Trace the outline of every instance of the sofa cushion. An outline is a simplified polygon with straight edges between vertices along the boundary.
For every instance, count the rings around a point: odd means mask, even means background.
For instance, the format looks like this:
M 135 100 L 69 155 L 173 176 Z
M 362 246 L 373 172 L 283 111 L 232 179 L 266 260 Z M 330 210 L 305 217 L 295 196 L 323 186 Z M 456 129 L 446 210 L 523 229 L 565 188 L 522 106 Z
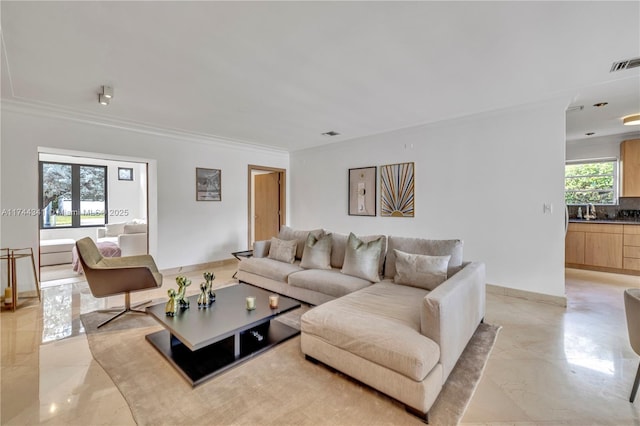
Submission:
M 307 230 L 295 230 L 287 226 L 283 226 L 279 233 L 278 238 L 284 240 L 297 240 L 296 257 L 297 259 L 301 259 L 303 254 L 305 242 L 309 233 L 311 233 L 317 237 L 321 236 L 324 232 L 323 229 Z
M 314 268 L 315 269 L 331 269 L 330 257 L 332 246 L 332 234 L 324 234 L 318 238 L 310 232 L 305 243 L 301 264 L 301 267 L 308 269 Z
M 296 272 L 303 271 L 298 262 L 291 264 L 267 258 L 257 258 L 256 257 L 243 259 L 238 266 L 239 270 L 245 271 L 251 273 L 274 280 L 283 282 L 287 282 L 289 275 Z
M 332 233 L 333 243 L 332 242 L 331 263 L 332 268 L 342 268 L 344 263 L 347 240 L 349 235 L 336 233 Z M 380 257 L 380 266 L 379 271 L 382 276 L 385 255 L 387 247 L 387 241 L 386 236 L 378 234 L 378 235 L 357 236 L 362 242 L 370 242 L 382 237 L 383 239 L 382 253 Z
M 295 260 L 295 256 L 297 244 L 296 240 L 286 241 L 288 240 L 283 240 L 273 237 L 271 241 L 268 258 L 282 262 L 289 263 L 293 263 Z
M 119 235 L 124 233 L 125 222 L 120 222 L 122 223 L 107 223 L 105 226 L 106 231 L 105 232 L 105 236 L 108 237 L 116 237 Z
M 294 273 L 289 276 L 288 281 L 291 286 L 303 288 L 332 296 L 337 298 L 371 285 L 370 281 L 360 278 L 343 274 L 337 269 L 309 269 L 303 271 Z
M 397 284 L 407 285 L 432 290 L 447 279 L 447 269 L 450 255 L 442 256 L 434 256 L 411 254 L 394 249 L 396 260 L 396 274 L 393 281 Z
M 350 275 L 376 282 L 380 281 L 379 266 L 380 257 L 382 253 L 383 236 L 369 242 L 365 242 L 360 239 L 351 233 L 348 238 L 346 246 L 344 262 L 341 272 Z
M 450 277 L 462 269 L 463 247 L 463 242 L 457 239 L 451 240 L 432 240 L 417 238 L 397 237 L 391 235 L 388 239 L 388 249 L 385 262 L 384 277 L 394 279 L 396 272 L 396 257 L 393 250 L 397 249 L 407 253 L 434 256 L 440 256 L 451 255 L 448 266 L 448 277 Z
M 429 292 L 414 287 L 400 286 L 390 282 L 381 282 L 315 307 L 304 314 L 301 318 L 301 327 L 302 333 L 313 335 L 339 348 L 397 372 L 416 381 L 422 381 L 438 362 L 440 357 L 440 351 L 437 344 L 420 333 L 420 313 L 423 297 Z

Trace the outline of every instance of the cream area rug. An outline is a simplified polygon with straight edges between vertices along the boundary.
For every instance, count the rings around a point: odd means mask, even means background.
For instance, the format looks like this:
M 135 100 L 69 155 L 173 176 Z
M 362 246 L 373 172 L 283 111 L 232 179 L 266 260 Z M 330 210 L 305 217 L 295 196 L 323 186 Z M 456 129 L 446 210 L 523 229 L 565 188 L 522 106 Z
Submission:
M 295 337 L 195 388 L 191 387 L 157 351 L 145 340 L 144 336 L 162 329 L 152 318 L 141 315 L 128 315 L 98 330 L 94 326 L 105 318 L 105 314 L 91 313 L 81 316 L 93 356 L 110 376 L 128 403 L 138 425 L 271 425 L 326 425 L 423 424 L 420 419 L 406 412 L 402 404 L 367 386 L 331 369 L 307 361 L 300 349 L 300 336 Z M 498 334 L 499 327 L 481 323 L 429 413 L 429 423 L 437 425 L 455 425 L 460 421 L 479 381 Z M 292 326 L 299 324 L 299 317 L 308 307 L 304 307 L 283 316 L 282 322 Z

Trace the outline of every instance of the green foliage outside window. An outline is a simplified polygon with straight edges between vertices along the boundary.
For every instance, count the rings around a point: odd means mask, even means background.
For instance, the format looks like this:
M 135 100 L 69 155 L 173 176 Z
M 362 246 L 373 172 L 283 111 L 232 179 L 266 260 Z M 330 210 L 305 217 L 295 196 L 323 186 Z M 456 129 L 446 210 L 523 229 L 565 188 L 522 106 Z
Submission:
M 569 164 L 565 165 L 565 201 L 567 205 L 586 204 L 590 203 L 597 204 L 616 204 L 616 186 L 615 182 L 616 172 L 616 161 L 601 162 Z

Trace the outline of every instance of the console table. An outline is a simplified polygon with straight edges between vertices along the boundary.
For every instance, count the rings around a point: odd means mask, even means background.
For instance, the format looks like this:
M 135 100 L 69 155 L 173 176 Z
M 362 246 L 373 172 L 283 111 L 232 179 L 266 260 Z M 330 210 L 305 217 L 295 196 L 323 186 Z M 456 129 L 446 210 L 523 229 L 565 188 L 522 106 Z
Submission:
M 40 288 L 32 248 L 20 248 L 16 249 L 8 248 L 2 248 L 0 251 L 0 260 L 7 260 L 7 285 L 11 290 L 11 307 L 12 311 L 15 311 L 18 302 L 17 271 L 16 263 L 17 259 L 26 258 L 30 258 L 31 260 L 35 283 L 38 300 L 41 301 Z

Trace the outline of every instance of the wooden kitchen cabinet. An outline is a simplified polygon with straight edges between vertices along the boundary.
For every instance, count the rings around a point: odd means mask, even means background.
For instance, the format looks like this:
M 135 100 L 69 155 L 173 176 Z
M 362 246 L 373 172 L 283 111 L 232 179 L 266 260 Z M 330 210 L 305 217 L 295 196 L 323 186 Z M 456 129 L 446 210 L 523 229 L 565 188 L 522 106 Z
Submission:
M 640 224 L 638 225 L 624 225 L 623 256 L 623 267 L 625 270 L 640 271 Z
M 565 240 L 565 262 L 567 266 L 581 268 L 615 272 L 622 272 L 624 263 L 624 225 L 620 224 L 585 223 L 570 223 L 567 232 Z
M 623 237 L 622 233 L 618 234 L 595 232 L 589 232 L 585 234 L 585 265 L 613 268 L 617 268 L 621 269 L 623 265 Z
M 621 167 L 622 183 L 621 196 L 626 197 L 640 197 L 640 139 L 622 141 L 620 145 L 620 153 Z
M 585 264 L 585 232 L 575 231 L 568 231 L 565 238 L 565 263 L 581 264 Z

